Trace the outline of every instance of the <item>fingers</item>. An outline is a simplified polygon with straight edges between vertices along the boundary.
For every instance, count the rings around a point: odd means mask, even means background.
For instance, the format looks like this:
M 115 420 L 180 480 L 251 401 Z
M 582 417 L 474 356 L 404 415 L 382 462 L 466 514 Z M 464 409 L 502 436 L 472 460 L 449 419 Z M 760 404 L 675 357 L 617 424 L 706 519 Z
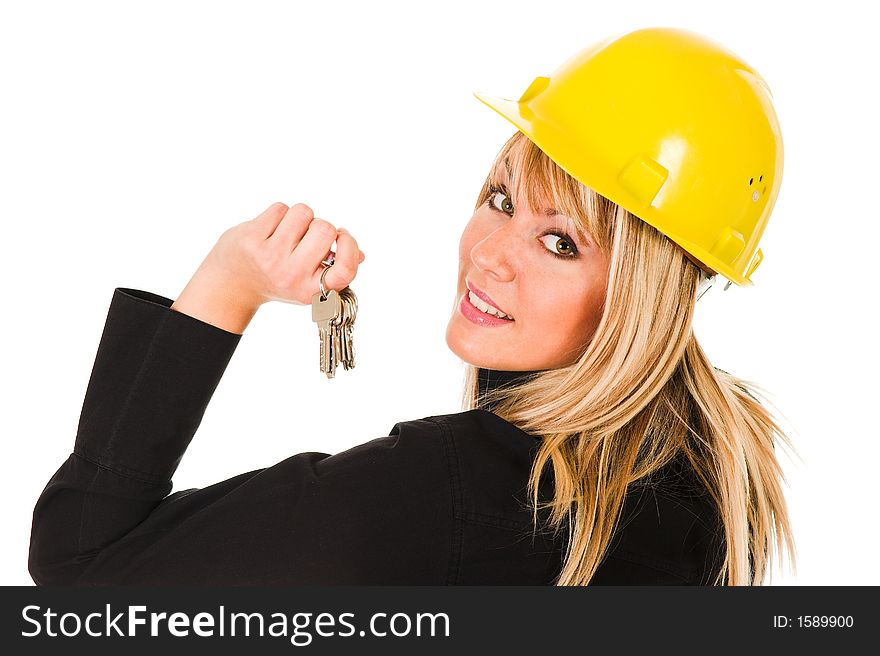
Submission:
M 310 275 L 305 272 L 311 272 L 311 276 L 317 283 L 317 278 L 314 277 L 314 270 L 323 271 L 322 261 L 327 257 L 333 243 L 337 238 L 337 230 L 331 223 L 317 217 L 311 221 L 306 232 L 289 257 L 290 262 L 295 263 L 305 275 Z M 328 285 L 329 272 L 325 278 L 325 285 Z
M 363 262 L 365 258 L 365 254 L 360 250 L 357 242 L 348 230 L 344 228 L 340 227 L 336 229 L 340 235 L 344 235 L 343 239 L 349 239 L 353 242 L 352 247 L 354 251 L 358 254 L 357 258 L 358 263 Z M 340 240 L 339 242 L 340 237 L 337 235 L 337 245 L 339 248 Z
M 272 234 L 289 209 L 285 203 L 277 202 L 271 205 L 264 211 L 250 222 L 255 226 L 255 230 L 262 239 L 266 239 Z
M 314 217 L 312 209 L 303 203 L 297 203 L 286 210 L 281 219 L 277 220 L 272 232 L 267 236 L 272 245 L 280 251 L 288 253 L 292 252 L 306 233 Z
M 356 274 L 359 263 L 363 260 L 363 256 L 354 237 L 344 228 L 339 228 L 336 240 L 337 246 L 334 263 L 330 268 L 325 277 L 325 286 L 329 289 L 341 290 L 350 284 Z M 317 284 L 324 269 L 323 264 L 315 271 L 315 279 Z

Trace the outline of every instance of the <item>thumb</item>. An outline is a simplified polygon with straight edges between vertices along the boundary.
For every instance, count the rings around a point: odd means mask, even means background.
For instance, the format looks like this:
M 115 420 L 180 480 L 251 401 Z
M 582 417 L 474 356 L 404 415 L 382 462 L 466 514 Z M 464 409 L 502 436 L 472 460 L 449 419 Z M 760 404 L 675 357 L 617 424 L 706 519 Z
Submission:
M 348 230 L 342 227 L 338 227 L 336 232 L 343 234 L 351 234 Z M 358 251 L 360 252 L 359 259 L 359 263 L 361 263 L 365 260 L 365 256 L 363 252 L 364 251 Z

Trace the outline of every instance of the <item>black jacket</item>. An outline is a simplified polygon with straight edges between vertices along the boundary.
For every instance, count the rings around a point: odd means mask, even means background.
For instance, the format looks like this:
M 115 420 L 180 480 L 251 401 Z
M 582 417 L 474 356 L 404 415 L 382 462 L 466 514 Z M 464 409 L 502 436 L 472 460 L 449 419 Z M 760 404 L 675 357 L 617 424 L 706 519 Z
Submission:
M 145 291 L 117 287 L 114 292 L 85 397 L 73 451 L 48 482 L 34 508 L 28 568 L 37 585 L 94 585 L 406 584 L 488 584 L 547 585 L 559 574 L 566 535 L 533 528 L 525 493 L 526 483 L 538 440 L 484 409 L 396 422 L 387 437 L 376 438 L 335 455 L 304 451 L 267 468 L 247 472 L 200 489 L 172 492 L 172 477 L 242 336 L 170 309 L 173 300 Z M 637 489 L 627 499 L 618 535 L 594 579 L 595 584 L 706 584 L 721 562 L 717 517 L 680 460 L 676 461 L 657 484 Z M 480 371 L 481 389 L 516 380 L 520 373 Z M 540 492 L 542 500 L 552 494 L 552 472 L 548 463 Z

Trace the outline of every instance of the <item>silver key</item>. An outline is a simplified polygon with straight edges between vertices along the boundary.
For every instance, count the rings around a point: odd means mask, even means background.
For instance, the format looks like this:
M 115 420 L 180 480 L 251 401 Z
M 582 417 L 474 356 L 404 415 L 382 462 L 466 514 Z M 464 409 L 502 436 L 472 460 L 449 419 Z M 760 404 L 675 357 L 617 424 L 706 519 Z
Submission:
M 320 369 L 330 378 L 334 377 L 335 369 L 332 332 L 334 329 L 334 325 L 341 313 L 341 301 L 338 291 L 330 289 L 325 297 L 319 292 L 312 296 L 312 320 L 318 324 L 320 347 Z
M 354 319 L 353 306 L 350 299 L 346 298 L 346 305 L 347 311 L 346 322 L 344 326 L 343 337 L 343 341 L 345 345 L 345 349 L 346 357 L 344 363 L 345 368 L 349 370 L 354 366 L 353 354 L 352 329 Z
M 357 314 L 358 303 L 357 298 L 352 290 L 350 299 L 351 303 L 351 318 L 349 328 L 349 342 L 350 364 L 350 368 L 354 368 L 355 364 L 355 353 L 353 341 L 353 329 Z
M 346 287 L 340 293 L 343 301 L 344 309 L 344 321 L 342 324 L 342 338 L 345 356 L 342 363 L 347 371 L 355 367 L 353 339 L 352 331 L 357 312 L 357 298 L 353 291 L 350 287 Z
M 334 369 L 341 362 L 344 366 L 346 349 L 344 335 L 345 330 L 344 327 L 347 315 L 347 304 L 340 291 L 340 314 L 332 324 L 332 337 L 333 365 Z
M 349 352 L 349 345 L 350 307 L 349 296 L 343 289 L 340 293 L 342 304 L 342 313 L 339 325 L 339 334 L 340 340 L 339 358 L 341 362 L 346 370 L 350 369 L 349 364 L 350 357 Z
M 339 329 L 339 316 L 330 321 L 328 333 L 329 335 L 328 345 L 329 343 L 329 368 L 328 377 L 333 377 L 339 361 L 339 337 L 338 333 Z M 340 305 L 340 313 L 341 311 L 341 303 Z

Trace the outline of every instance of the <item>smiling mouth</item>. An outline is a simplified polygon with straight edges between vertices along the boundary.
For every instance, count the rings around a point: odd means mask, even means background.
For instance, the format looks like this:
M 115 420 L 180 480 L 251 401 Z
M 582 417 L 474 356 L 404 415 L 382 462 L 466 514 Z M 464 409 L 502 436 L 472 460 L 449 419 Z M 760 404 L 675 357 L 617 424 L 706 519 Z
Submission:
M 503 319 L 514 321 L 513 317 L 499 310 L 493 306 L 488 304 L 471 291 L 468 288 L 467 297 L 470 304 L 479 310 L 487 314 Z

